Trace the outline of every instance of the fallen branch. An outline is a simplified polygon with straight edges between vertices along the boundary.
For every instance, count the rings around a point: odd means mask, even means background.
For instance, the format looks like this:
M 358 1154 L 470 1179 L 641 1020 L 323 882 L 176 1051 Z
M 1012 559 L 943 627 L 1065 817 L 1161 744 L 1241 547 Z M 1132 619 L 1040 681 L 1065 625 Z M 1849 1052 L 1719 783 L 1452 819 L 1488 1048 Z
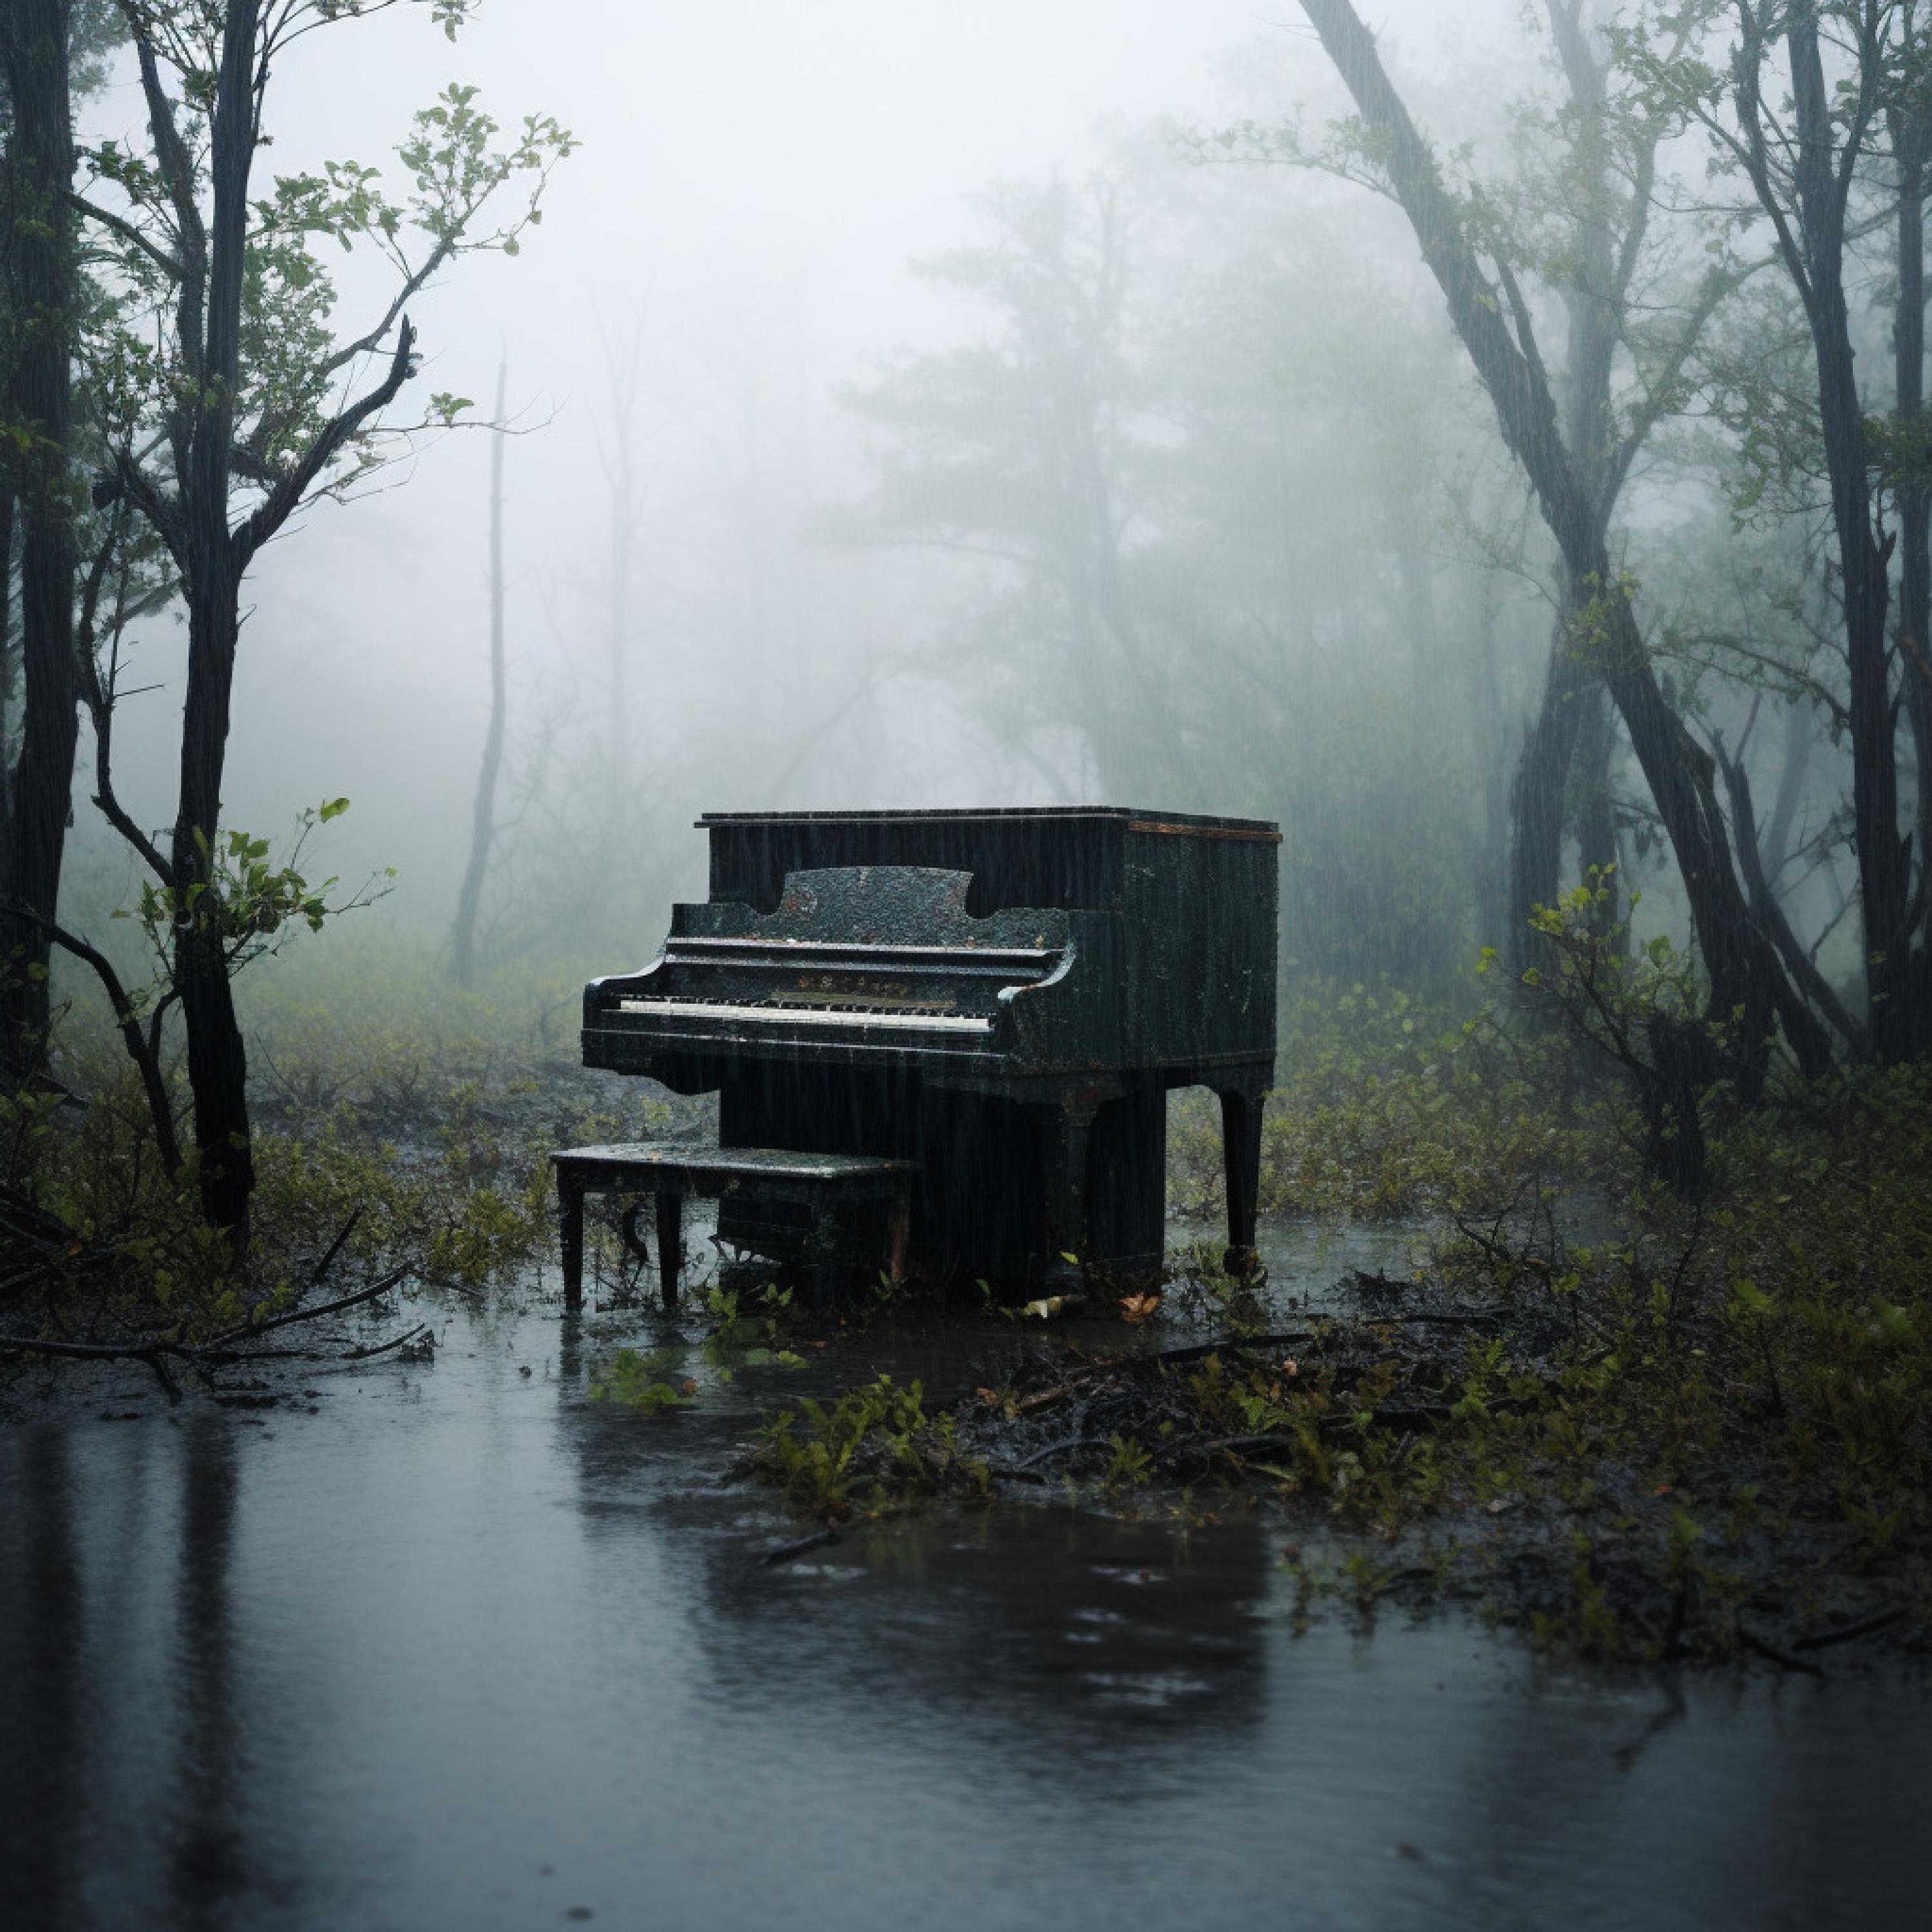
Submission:
M 365 1211 L 364 1204 L 358 1204 L 353 1210 L 311 1274 L 310 1286 L 320 1286 Z
M 231 1346 L 296 1323 L 320 1318 L 368 1302 L 392 1291 L 410 1270 L 407 1263 L 378 1281 L 354 1293 L 316 1306 L 293 1310 L 263 1321 L 248 1322 L 199 1344 L 160 1341 L 131 1344 L 83 1343 L 0 1334 L 0 1352 L 10 1350 L 69 1359 L 140 1361 L 152 1370 L 172 1402 L 180 1401 L 182 1393 L 164 1358 L 201 1365 L 243 1361 L 298 1352 L 238 1350 Z
M 1817 1633 L 1800 1635 L 1794 1642 L 1793 1649 L 1800 1652 L 1816 1650 L 1880 1633 L 1905 1620 L 1907 1612 L 1903 1607 L 1896 1607 L 1868 1616 L 1851 1623 Z
M 424 1322 L 382 1344 L 349 1350 L 340 1359 L 348 1360 L 362 1360 L 374 1358 L 410 1344 L 430 1331 L 430 1324 Z
M 161 1359 L 165 1354 L 191 1358 L 195 1352 L 178 1345 L 160 1344 L 131 1346 L 76 1343 L 10 1336 L 0 1336 L 0 1351 L 19 1351 L 52 1357 L 80 1359 L 138 1360 L 150 1368 L 171 1402 L 179 1402 L 182 1393 Z
M 1735 1626 L 1737 1637 L 1744 1647 L 1786 1670 L 1823 1678 L 1826 1673 L 1820 1666 L 1804 1658 L 1792 1656 L 1757 1636 L 1738 1622 Z
M 1315 1331 L 1307 1330 L 1248 1336 L 1230 1336 L 1210 1342 L 1144 1354 L 1136 1354 L 1125 1358 L 1135 1362 L 1183 1363 L 1204 1360 L 1212 1355 L 1243 1349 L 1298 1346 L 1317 1339 Z
M 1111 1446 L 1108 1438 L 1095 1437 L 1070 1438 L 1048 1445 L 1020 1460 L 1018 1462 L 1004 1466 L 1000 1473 L 1012 1474 L 1022 1472 L 1055 1455 L 1089 1448 L 1105 1448 Z
M 823 1546 L 839 1544 L 843 1540 L 837 1528 L 826 1528 L 764 1552 L 758 1559 L 758 1567 L 772 1567 L 787 1562 Z
M 375 1283 L 348 1295 L 314 1307 L 296 1309 L 260 1322 L 250 1321 L 214 1337 L 200 1346 L 204 1351 L 218 1348 L 238 1340 L 244 1340 L 297 1322 L 314 1319 L 350 1309 L 392 1291 L 411 1270 L 410 1264 L 405 1263 Z

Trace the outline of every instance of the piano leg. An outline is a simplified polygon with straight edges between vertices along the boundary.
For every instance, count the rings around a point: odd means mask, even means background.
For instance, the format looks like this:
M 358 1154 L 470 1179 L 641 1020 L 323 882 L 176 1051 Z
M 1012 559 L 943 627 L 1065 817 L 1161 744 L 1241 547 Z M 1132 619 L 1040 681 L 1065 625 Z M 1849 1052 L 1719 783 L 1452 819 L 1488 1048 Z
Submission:
M 580 1310 L 582 1297 L 584 1192 L 581 1186 L 560 1168 L 557 1174 L 562 1283 L 566 1311 Z
M 1223 1262 L 1228 1275 L 1246 1280 L 1258 1273 L 1260 1264 L 1255 1241 L 1262 1136 L 1262 1091 L 1257 1085 L 1220 1088 L 1229 1244 Z
M 682 1257 L 681 1195 L 668 1190 L 659 1191 L 654 1196 L 662 1305 L 668 1311 L 676 1306 Z
M 1074 1097 L 1051 1109 L 1048 1119 L 1045 1227 L 1046 1262 L 1044 1281 L 1049 1294 L 1078 1294 L 1084 1285 L 1081 1261 L 1086 1244 L 1085 1207 L 1088 1156 L 1096 1105 L 1084 1097 Z
M 890 1284 L 896 1290 L 904 1286 L 909 1244 L 910 1186 L 908 1180 L 892 1200 L 887 1229 L 887 1268 Z
M 821 1312 L 832 1305 L 837 1290 L 838 1245 L 836 1215 L 830 1202 L 820 1201 L 812 1203 L 811 1232 L 807 1249 L 807 1278 L 814 1311 Z

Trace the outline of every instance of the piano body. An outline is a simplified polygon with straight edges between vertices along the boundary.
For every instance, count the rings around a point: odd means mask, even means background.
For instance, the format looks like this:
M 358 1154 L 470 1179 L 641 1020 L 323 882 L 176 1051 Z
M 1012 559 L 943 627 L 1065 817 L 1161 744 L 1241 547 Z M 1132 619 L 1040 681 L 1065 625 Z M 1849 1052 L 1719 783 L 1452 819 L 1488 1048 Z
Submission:
M 708 814 L 710 900 L 676 907 L 659 956 L 638 973 L 593 980 L 584 994 L 584 1064 L 653 1077 L 679 1093 L 718 1091 L 722 1144 L 884 1155 L 916 1160 L 913 1250 L 924 1268 L 952 1278 L 1066 1286 L 1078 1278 L 1066 1256 L 1118 1277 L 1153 1274 L 1162 1262 L 1167 1090 L 1201 1084 L 1220 1095 L 1226 1149 L 1231 1269 L 1252 1268 L 1262 1097 L 1272 1078 L 1275 1039 L 1278 828 L 1259 821 L 1108 808 Z M 759 1229 L 728 1202 L 720 1234 L 758 1250 Z

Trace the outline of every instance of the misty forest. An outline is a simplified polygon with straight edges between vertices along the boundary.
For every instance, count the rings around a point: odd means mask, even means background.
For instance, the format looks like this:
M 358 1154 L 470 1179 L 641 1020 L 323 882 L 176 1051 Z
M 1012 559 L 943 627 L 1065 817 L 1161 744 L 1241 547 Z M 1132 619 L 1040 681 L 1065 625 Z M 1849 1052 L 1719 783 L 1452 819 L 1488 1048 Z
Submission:
M 1322 0 L 785 5 L 484 0 L 0 0 L 0 1847 L 22 1927 L 1012 1924 L 1877 1926 L 1917 1922 L 1932 1814 L 1932 412 L 1927 399 L 1932 8 L 1918 0 Z

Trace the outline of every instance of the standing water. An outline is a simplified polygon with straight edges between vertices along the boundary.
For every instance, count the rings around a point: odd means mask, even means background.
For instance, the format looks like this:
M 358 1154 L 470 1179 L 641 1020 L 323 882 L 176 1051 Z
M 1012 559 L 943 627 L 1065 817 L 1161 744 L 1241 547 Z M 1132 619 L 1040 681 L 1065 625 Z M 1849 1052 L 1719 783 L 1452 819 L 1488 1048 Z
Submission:
M 718 1480 L 755 1407 L 784 1386 L 754 1370 L 687 1411 L 644 1417 L 584 1400 L 586 1361 L 652 1331 L 652 1318 L 594 1316 L 561 1328 L 554 1313 L 448 1328 L 434 1365 L 319 1374 L 286 1398 L 116 1399 L 99 1418 L 19 1421 L 0 1438 L 0 1835 L 7 1926 L 488 1931 L 582 1922 L 652 1928 L 1169 1927 L 1902 1927 L 1922 1924 L 1932 1875 L 1932 1696 L 1897 1677 L 1609 1675 L 1550 1666 L 1459 1614 L 1361 1630 L 1338 1615 L 1298 1635 L 1278 1522 L 1121 1522 L 1054 1504 L 892 1521 L 776 1568 L 757 1559 L 800 1527 L 760 1493 Z M 932 1370 L 874 1338 L 827 1369 Z

